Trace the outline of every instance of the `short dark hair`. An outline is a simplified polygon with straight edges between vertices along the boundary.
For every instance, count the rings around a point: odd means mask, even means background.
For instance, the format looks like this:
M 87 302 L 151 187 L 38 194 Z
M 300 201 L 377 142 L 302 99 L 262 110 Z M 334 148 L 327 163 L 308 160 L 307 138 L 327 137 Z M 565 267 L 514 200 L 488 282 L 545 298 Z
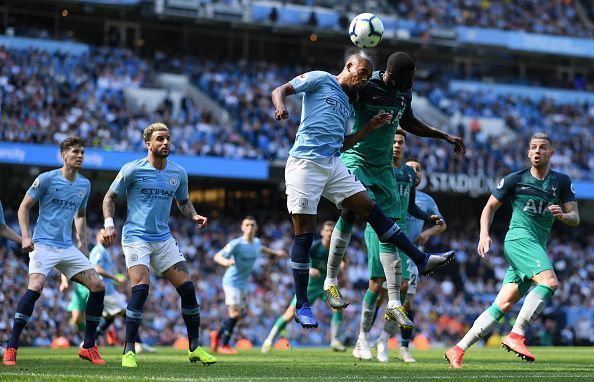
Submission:
M 373 67 L 374 65 L 373 59 L 369 56 L 369 54 L 368 53 L 362 50 L 354 49 L 348 49 L 345 55 L 344 63 L 348 63 L 352 58 L 357 57 L 358 60 L 362 59 L 367 60 Z
M 80 146 L 80 147 L 84 147 L 84 143 L 82 139 L 82 138 L 75 136 L 71 137 L 68 137 L 61 142 L 60 145 L 60 151 L 61 153 L 73 147 Z
M 330 226 L 330 225 L 334 226 L 336 223 L 334 221 L 330 220 L 326 220 L 325 222 L 324 220 L 322 227 Z
M 415 62 L 411 56 L 405 52 L 396 52 L 389 56 L 387 61 L 386 70 L 394 74 L 396 73 L 400 74 L 409 72 L 412 73 L 416 67 Z
M 553 142 L 549 135 L 545 133 L 541 132 L 536 132 L 538 133 L 533 134 L 530 139 L 530 142 L 535 139 L 538 139 L 547 140 L 552 147 L 553 143 Z
M 395 135 L 400 135 L 404 137 L 405 139 L 407 135 L 406 136 L 406 131 L 400 127 L 399 126 L 396 130 Z
M 252 220 L 256 222 L 257 224 L 257 221 L 255 217 L 256 216 L 250 215 L 246 215 L 242 220 L 242 221 L 247 220 Z
M 421 161 L 418 158 L 414 157 L 408 157 L 404 162 L 404 163 L 411 162 L 415 162 L 419 164 L 421 168 L 422 171 L 423 169 L 423 165 Z

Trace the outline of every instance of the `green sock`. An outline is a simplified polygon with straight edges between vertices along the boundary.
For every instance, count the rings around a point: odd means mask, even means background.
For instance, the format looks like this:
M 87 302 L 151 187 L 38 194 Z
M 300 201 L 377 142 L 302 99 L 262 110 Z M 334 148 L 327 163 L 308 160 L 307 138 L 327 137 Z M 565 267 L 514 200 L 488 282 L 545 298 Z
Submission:
M 273 343 L 275 339 L 279 332 L 283 330 L 286 327 L 287 323 L 284 318 L 283 316 L 280 316 L 275 322 L 273 326 L 266 339 L 266 341 Z
M 371 329 L 377 301 L 379 294 L 377 294 L 368 289 L 367 288 L 363 301 L 361 315 L 360 331 L 360 335 L 367 336 L 367 335 Z

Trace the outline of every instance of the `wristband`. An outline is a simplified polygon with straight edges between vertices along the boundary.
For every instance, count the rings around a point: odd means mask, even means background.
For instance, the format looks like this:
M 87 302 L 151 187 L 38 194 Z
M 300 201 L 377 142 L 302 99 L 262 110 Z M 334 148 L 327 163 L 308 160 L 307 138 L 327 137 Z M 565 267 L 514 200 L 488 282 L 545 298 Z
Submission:
M 109 217 L 110 218 L 106 218 L 104 224 L 104 228 L 113 228 L 115 227 L 114 223 L 113 218 Z

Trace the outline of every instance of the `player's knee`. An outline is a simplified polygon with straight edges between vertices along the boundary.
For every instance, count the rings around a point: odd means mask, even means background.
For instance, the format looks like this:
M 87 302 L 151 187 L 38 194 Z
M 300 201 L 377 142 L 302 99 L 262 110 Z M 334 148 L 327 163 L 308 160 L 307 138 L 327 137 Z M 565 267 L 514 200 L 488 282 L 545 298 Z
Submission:
M 92 279 L 88 286 L 89 291 L 94 292 L 100 292 L 105 291 L 105 286 L 102 280 L 98 278 L 94 278 L 96 279 Z
M 498 301 L 496 304 L 498 308 L 506 314 L 510 312 L 514 304 L 510 301 Z
M 369 280 L 369 290 L 374 293 L 376 294 L 380 294 L 382 290 L 383 279 L 374 278 Z
M 559 286 L 559 283 L 557 279 L 555 278 L 551 278 L 539 284 L 546 286 L 554 291 L 558 290 Z
M 402 294 L 406 294 L 408 290 L 408 287 L 409 285 L 407 280 L 403 280 L 401 283 L 400 292 Z

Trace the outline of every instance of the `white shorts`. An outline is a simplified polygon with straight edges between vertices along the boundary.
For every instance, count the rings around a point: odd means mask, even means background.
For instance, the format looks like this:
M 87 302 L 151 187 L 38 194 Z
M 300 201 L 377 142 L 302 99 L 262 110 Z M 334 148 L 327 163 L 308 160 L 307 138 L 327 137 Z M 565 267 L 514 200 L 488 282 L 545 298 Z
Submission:
M 81 272 L 86 270 L 95 269 L 88 259 L 79 249 L 74 246 L 63 248 L 54 247 L 43 244 L 35 244 L 35 250 L 29 254 L 30 259 L 29 264 L 29 274 L 41 274 L 48 276 L 52 268 L 56 268 L 69 279 Z
M 234 305 L 241 306 L 241 307 L 245 306 L 246 290 L 230 286 L 224 285 L 223 284 L 223 288 L 225 296 L 225 304 L 229 306 Z
M 343 200 L 366 189 L 345 166 L 338 156 L 313 160 L 296 158 L 290 155 L 286 162 L 285 174 L 287 201 L 287 207 L 290 214 L 305 214 L 316 215 L 319 201 L 322 196 L 341 208 Z
M 409 273 L 408 288 L 407 293 L 412 295 L 416 294 L 419 275 L 418 269 L 416 265 L 413 261 L 409 259 L 408 263 L 409 269 L 408 267 Z
M 104 302 L 103 316 L 109 317 L 117 315 L 121 312 L 126 310 L 127 306 L 126 296 L 124 294 L 117 292 L 107 295 L 105 295 Z
M 150 269 L 151 267 L 160 275 L 175 264 L 186 260 L 181 253 L 175 239 L 172 238 L 165 241 L 157 242 L 140 242 L 122 243 L 122 247 L 124 254 L 127 269 L 137 265 L 144 265 Z

